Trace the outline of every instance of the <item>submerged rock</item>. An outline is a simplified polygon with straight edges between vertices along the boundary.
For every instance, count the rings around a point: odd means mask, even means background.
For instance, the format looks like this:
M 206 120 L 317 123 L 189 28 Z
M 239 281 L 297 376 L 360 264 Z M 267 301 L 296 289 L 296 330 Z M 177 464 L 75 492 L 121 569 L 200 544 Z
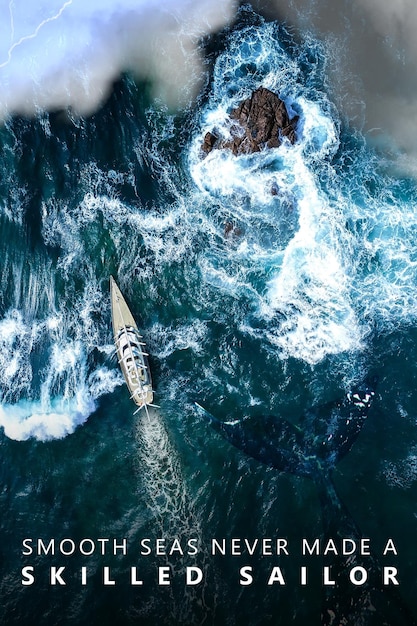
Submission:
M 214 149 L 230 149 L 236 155 L 258 152 L 263 149 L 277 147 L 281 144 L 283 136 L 287 138 L 293 145 L 296 140 L 296 127 L 298 115 L 290 120 L 285 104 L 275 93 L 264 87 L 260 87 L 256 90 L 236 108 L 231 111 L 230 116 L 232 123 L 230 129 L 231 139 L 224 139 L 218 136 L 213 132 L 207 132 L 202 145 L 202 149 L 207 155 Z

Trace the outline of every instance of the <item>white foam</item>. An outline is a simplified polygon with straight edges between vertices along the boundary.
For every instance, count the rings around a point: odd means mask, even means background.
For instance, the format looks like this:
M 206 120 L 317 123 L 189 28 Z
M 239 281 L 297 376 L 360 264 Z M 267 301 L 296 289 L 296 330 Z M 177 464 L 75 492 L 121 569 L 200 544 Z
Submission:
M 1 400 L 0 423 L 7 436 L 20 440 L 32 437 L 42 440 L 62 437 L 74 431 L 77 426 L 85 421 L 95 409 L 100 396 L 113 390 L 121 381 L 114 369 L 108 369 L 105 363 L 89 364 L 89 356 L 94 348 L 102 347 L 104 353 L 108 352 L 108 344 L 101 345 L 97 316 L 102 304 L 96 281 L 92 279 L 86 279 L 84 292 L 73 295 L 70 286 L 71 307 L 65 291 L 60 293 L 58 298 L 55 292 L 55 274 L 48 263 L 43 263 L 39 257 L 32 262 L 29 272 L 26 268 L 25 255 L 5 269 L 13 275 L 15 288 L 11 295 L 15 305 L 7 311 L 0 321 L 0 378 Z
M 158 324 L 154 324 L 150 330 L 153 343 L 153 352 L 159 359 L 163 360 L 175 352 L 180 351 L 190 350 L 197 354 L 201 353 L 203 349 L 203 344 L 207 334 L 207 324 L 199 320 L 194 320 L 187 323 L 174 325 L 169 327 Z
M 142 207 L 139 197 L 133 207 L 118 198 L 118 185 L 132 184 L 130 163 L 125 171 L 103 171 L 93 162 L 80 171 L 79 201 L 45 200 L 42 207 L 42 235 L 46 244 L 59 247 L 57 266 L 34 259 L 29 272 L 24 254 L 19 262 L 10 252 L 6 257 L 2 285 L 14 284 L 10 307 L 0 321 L 0 378 L 3 404 L 1 422 L 8 433 L 18 438 L 63 436 L 87 418 L 99 398 L 123 382 L 117 366 L 106 367 L 105 361 L 111 354 L 108 292 L 102 281 L 118 265 L 120 278 L 129 286 L 133 280 L 146 282 L 148 299 L 156 298 L 160 308 L 160 283 L 154 279 L 178 268 L 187 300 L 206 315 L 228 315 L 230 326 L 254 335 L 283 360 L 293 356 L 313 365 L 329 355 L 363 350 L 369 326 L 390 324 L 417 319 L 417 264 L 415 250 L 416 215 L 414 202 L 398 200 L 401 194 L 388 187 L 366 195 L 364 179 L 373 181 L 371 169 L 356 181 L 343 179 L 331 161 L 338 148 L 338 126 L 325 95 L 318 92 L 315 99 L 303 83 L 297 63 L 279 48 L 272 36 L 275 26 L 265 25 L 251 34 L 252 61 L 260 71 L 240 79 L 238 68 L 247 61 L 234 50 L 221 58 L 214 72 L 215 86 L 206 110 L 202 111 L 189 151 L 190 181 L 166 157 L 156 141 L 148 157 L 174 201 L 161 207 Z M 214 151 L 203 160 L 199 151 L 204 132 L 214 125 L 227 131 L 226 112 L 260 82 L 283 95 L 289 108 L 300 115 L 297 144 L 243 157 Z M 148 330 L 153 354 L 162 360 L 181 350 L 201 355 L 208 337 L 208 323 L 186 318 L 170 325 L 157 323 Z M 157 120 L 163 134 L 169 134 L 172 120 Z M 203 374 L 214 383 L 213 367 L 209 363 Z M 229 238 L 224 231 L 228 221 L 237 227 Z M 143 158 L 145 147 L 137 145 L 137 158 Z M 236 299 L 230 310 L 225 294 Z M 55 280 L 61 285 L 59 294 L 55 290 Z M 358 188 L 364 196 L 356 198 Z
M 297 168 L 297 175 L 304 195 L 298 201 L 299 213 L 299 229 L 286 248 L 281 266 L 276 275 L 269 283 L 266 303 L 273 311 L 263 310 L 264 314 L 271 316 L 276 312 L 283 318 L 273 341 L 284 350 L 284 354 L 305 360 L 310 363 L 318 362 L 327 355 L 362 348 L 362 332 L 357 316 L 351 303 L 349 277 L 344 268 L 347 263 L 344 257 L 345 252 L 339 244 L 337 224 L 338 215 L 330 205 L 326 197 L 319 193 L 308 169 L 299 161 Z
M 104 366 L 95 370 L 89 376 L 86 359 L 86 346 L 78 340 L 68 339 L 63 328 L 57 325 L 58 317 L 48 318 L 42 322 L 25 323 L 21 312 L 11 311 L 0 323 L 0 377 L 2 392 L 2 403 L 0 407 L 0 424 L 8 437 L 21 440 L 31 437 L 41 440 L 60 438 L 74 431 L 77 426 L 84 422 L 95 409 L 97 399 L 102 395 L 111 391 L 121 383 L 120 377 Z M 44 363 L 39 372 L 33 368 L 33 354 L 41 351 L 44 355 Z
M 76 396 L 69 399 L 57 398 L 47 404 L 50 405 L 45 409 L 41 402 L 22 400 L 14 404 L 0 404 L 0 424 L 4 429 L 5 434 L 10 438 L 21 441 L 31 438 L 43 441 L 53 439 L 62 438 L 75 431 L 76 426 L 84 422 L 95 409 L 95 402 L 86 389 L 80 391 Z
M 149 414 L 145 415 L 142 411 L 141 418 L 137 421 L 136 430 L 140 484 L 145 486 L 148 503 L 158 535 L 165 538 L 168 547 L 173 540 L 181 540 L 183 547 L 191 538 L 198 543 L 200 566 L 208 563 L 207 553 L 202 543 L 202 532 L 200 515 L 190 495 L 183 471 L 183 462 L 170 439 L 161 414 L 158 409 L 149 406 Z M 171 617 L 178 623 L 189 623 L 192 618 L 192 608 L 201 596 L 201 590 L 196 594 L 192 589 L 186 594 L 172 595 L 170 602 Z M 173 574 L 182 572 L 182 564 L 168 555 L 161 557 L 163 563 L 169 565 Z
M 292 223 L 297 219 L 293 235 L 276 236 L 270 248 L 259 238 L 257 244 L 241 241 L 235 254 L 241 258 L 252 271 L 268 271 L 269 281 L 257 287 L 259 299 L 259 315 L 270 320 L 279 313 L 280 323 L 267 331 L 265 337 L 279 348 L 283 357 L 293 356 L 315 364 L 327 355 L 363 348 L 363 332 L 351 302 L 348 277 L 345 268 L 349 263 L 339 237 L 344 218 L 330 203 L 328 198 L 320 191 L 311 166 L 334 153 L 339 145 L 334 121 L 321 110 L 318 104 L 300 96 L 296 103 L 300 118 L 298 130 L 298 143 L 294 146 L 284 144 L 278 148 L 251 155 L 234 156 L 230 150 L 213 151 L 203 159 L 200 151 L 201 138 L 215 119 L 216 129 L 227 127 L 227 114 L 224 102 L 204 117 L 208 121 L 194 141 L 190 151 L 190 170 L 194 180 L 201 191 L 215 196 L 224 205 L 240 196 L 247 197 L 246 218 L 252 210 L 252 222 L 256 215 L 257 224 L 248 224 L 246 236 L 256 227 L 260 232 L 271 225 L 273 218 L 278 223 L 285 214 L 285 202 L 292 204 Z M 247 290 L 247 278 L 240 262 L 235 271 L 217 255 L 214 259 L 207 255 L 200 263 L 204 277 L 210 283 L 235 295 Z M 234 214 L 242 219 L 240 204 L 236 202 Z M 279 190 L 279 201 L 270 194 L 273 186 Z

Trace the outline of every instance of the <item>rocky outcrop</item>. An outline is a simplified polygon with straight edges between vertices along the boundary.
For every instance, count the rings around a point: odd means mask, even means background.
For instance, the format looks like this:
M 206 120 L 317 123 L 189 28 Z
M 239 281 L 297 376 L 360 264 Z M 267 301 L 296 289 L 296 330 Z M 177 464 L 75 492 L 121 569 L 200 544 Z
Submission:
M 258 152 L 263 149 L 278 147 L 285 136 L 293 145 L 296 140 L 296 127 L 298 116 L 290 119 L 284 103 L 275 93 L 264 87 L 260 87 L 256 90 L 236 108 L 231 111 L 230 115 L 231 123 L 230 131 L 231 139 L 225 139 L 217 136 L 215 131 L 206 133 L 201 149 L 207 154 L 214 149 L 230 149 L 236 155 Z

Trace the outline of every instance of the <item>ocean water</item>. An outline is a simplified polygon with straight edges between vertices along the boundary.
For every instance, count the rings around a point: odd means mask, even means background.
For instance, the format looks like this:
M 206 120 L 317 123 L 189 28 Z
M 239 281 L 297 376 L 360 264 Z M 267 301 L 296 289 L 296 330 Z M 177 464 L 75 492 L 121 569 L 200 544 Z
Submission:
M 150 91 L 149 84 L 126 74 L 114 84 L 105 103 L 88 117 L 70 110 L 40 111 L 33 117 L 9 116 L 1 128 L 0 226 L 1 246 L 0 327 L 1 564 L 1 624 L 280 624 L 320 624 L 322 585 L 319 557 L 311 563 L 311 584 L 299 586 L 300 539 L 321 537 L 324 514 L 315 480 L 281 473 L 244 455 L 215 433 L 194 408 L 196 400 L 225 421 L 272 413 L 298 426 L 304 411 L 342 396 L 370 375 L 378 375 L 377 393 L 370 415 L 351 451 L 334 470 L 333 477 L 340 498 L 379 556 L 389 537 L 398 547 L 399 594 L 403 603 L 417 616 L 414 586 L 417 478 L 416 390 L 417 310 L 417 195 L 414 180 L 390 171 L 386 161 L 337 111 L 327 79 L 330 49 L 310 32 L 297 33 L 275 21 L 266 21 L 246 6 L 233 25 L 202 48 L 201 89 L 196 101 L 174 113 Z M 296 144 L 237 158 L 227 151 L 214 151 L 204 158 L 200 146 L 207 130 L 229 134 L 228 112 L 261 84 L 278 93 L 292 115 L 299 115 Z M 134 412 L 115 357 L 110 325 L 109 275 L 116 277 L 148 344 L 158 406 L 148 417 Z M 289 557 L 211 556 L 211 539 L 286 537 L 292 549 Z M 22 540 L 94 541 L 94 554 L 24 555 Z M 199 566 L 205 575 L 201 585 L 185 585 L 184 567 Z M 127 553 L 99 550 L 99 538 L 127 542 Z M 239 566 L 254 565 L 254 583 L 246 588 L 239 584 Z M 282 565 L 288 584 L 267 586 L 270 569 Z M 158 585 L 157 567 L 171 566 L 172 585 Z M 63 566 L 66 585 L 50 585 L 49 570 Z M 22 585 L 23 566 L 35 567 L 35 584 Z M 134 587 L 130 582 L 130 567 L 137 566 L 144 585 Z M 110 567 L 116 585 L 103 585 L 103 567 Z M 140 554 L 141 539 L 149 539 L 152 555 Z M 200 547 L 196 555 L 186 553 L 190 538 Z M 410 624 L 401 612 L 389 624 Z M 163 538 L 166 548 L 156 555 L 155 540 Z M 81 567 L 87 567 L 87 584 L 82 584 Z M 184 554 L 169 549 L 178 541 Z M 349 598 L 351 583 L 342 591 Z

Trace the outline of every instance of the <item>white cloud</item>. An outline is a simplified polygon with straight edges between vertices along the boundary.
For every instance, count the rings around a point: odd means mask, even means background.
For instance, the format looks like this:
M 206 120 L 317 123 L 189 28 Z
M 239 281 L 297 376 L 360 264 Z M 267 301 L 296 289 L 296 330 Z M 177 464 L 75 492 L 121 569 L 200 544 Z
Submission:
M 151 79 L 155 95 L 162 96 L 172 107 L 188 99 L 198 84 L 200 62 L 198 44 L 202 36 L 222 27 L 234 15 L 234 0 L 183 0 L 159 2 L 152 0 L 71 0 L 64 1 L 48 0 L 41 5 L 23 0 L 10 0 L 8 11 L 4 11 L 0 21 L 0 116 L 15 112 L 32 113 L 37 107 L 51 109 L 70 106 L 78 113 L 88 113 L 94 110 L 106 96 L 114 80 L 125 70 L 131 70 L 140 77 Z

